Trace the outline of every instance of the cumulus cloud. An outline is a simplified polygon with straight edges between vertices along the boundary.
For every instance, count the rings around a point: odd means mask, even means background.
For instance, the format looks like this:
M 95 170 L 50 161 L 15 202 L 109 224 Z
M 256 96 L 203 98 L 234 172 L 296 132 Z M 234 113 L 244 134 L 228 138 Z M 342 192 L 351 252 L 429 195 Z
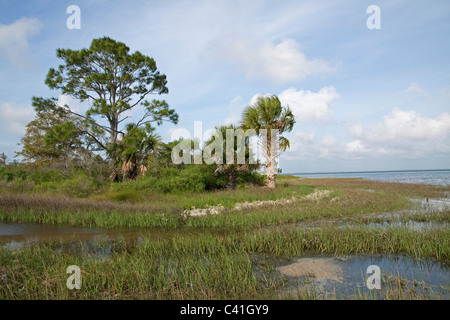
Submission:
M 312 92 L 308 90 L 300 90 L 298 91 L 294 88 L 290 88 L 282 92 L 279 96 L 279 98 L 283 105 L 288 105 L 294 113 L 296 120 L 300 122 L 311 121 L 321 121 L 329 118 L 331 114 L 331 109 L 330 109 L 332 102 L 340 96 L 334 87 L 329 86 L 321 89 L 317 92 Z
M 411 83 L 409 87 L 404 91 L 407 93 L 417 93 L 427 98 L 430 98 L 430 96 L 418 83 L 414 82 L 412 83 Z
M 7 102 L 0 104 L 0 133 L 10 134 L 14 134 L 23 135 L 25 132 L 25 127 L 27 123 L 34 119 L 35 112 L 31 106 L 23 105 L 19 105 L 12 103 Z
M 359 127 L 350 131 L 356 138 L 361 138 L 369 142 L 401 145 L 428 141 L 446 136 L 450 133 L 450 114 L 445 112 L 434 118 L 425 117 L 414 111 L 404 111 L 398 108 L 394 108 L 391 113 L 385 116 L 381 122 L 371 125 L 365 130 L 360 124 Z
M 309 59 L 304 53 L 300 51 L 300 45 L 293 39 L 287 38 L 277 44 L 273 42 L 260 40 L 253 37 L 236 34 L 234 34 L 217 41 L 213 45 L 214 50 L 219 57 L 227 60 L 243 68 L 248 78 L 269 80 L 278 84 L 302 80 L 308 77 L 331 73 L 337 69 L 322 59 Z
M 401 154 L 412 158 L 419 157 L 435 152 L 450 152 L 450 114 L 445 112 L 434 118 L 424 116 L 414 111 L 404 111 L 398 108 L 395 108 L 379 122 L 371 124 L 365 128 L 360 124 L 355 125 L 348 130 L 351 136 L 356 140 L 353 143 L 355 148 L 358 144 L 360 149 L 375 155 L 392 154 Z
M 229 117 L 227 117 L 224 121 L 224 125 L 228 125 L 233 124 L 237 125 L 240 119 L 241 114 L 243 107 L 243 101 L 241 97 L 240 96 L 236 96 L 236 97 L 232 99 L 228 107 L 229 113 Z
M 84 113 L 85 110 L 86 112 L 86 106 L 81 103 L 77 100 L 68 95 L 64 94 L 60 94 L 57 101 L 58 105 L 62 106 L 66 105 L 69 106 L 72 111 L 79 113 Z
M 424 116 L 414 111 L 406 111 L 396 108 L 379 121 L 368 125 L 356 124 L 348 128 L 350 139 L 341 139 L 329 133 L 322 137 L 317 137 L 316 133 L 298 132 L 290 135 L 291 147 L 282 157 L 286 160 L 310 160 L 325 159 L 329 160 L 346 159 L 364 159 L 391 156 L 407 159 L 414 159 L 433 156 L 433 155 L 450 153 L 450 114 L 445 112 L 433 118 Z
M 285 90 L 278 95 L 279 100 L 283 106 L 289 106 L 294 114 L 298 122 L 321 122 L 330 118 L 332 114 L 331 107 L 334 101 L 339 98 L 339 94 L 333 86 L 328 86 L 320 89 L 318 92 L 314 92 L 302 89 L 297 91 L 295 88 L 290 88 Z M 256 103 L 259 96 L 270 96 L 270 94 L 257 94 L 252 97 L 249 104 L 252 104 Z
M 288 139 L 290 140 L 291 144 L 290 148 L 286 150 L 283 154 L 283 159 L 288 160 L 305 160 L 313 158 L 317 155 L 316 144 L 316 132 L 304 132 L 298 131 L 288 135 Z
M 14 64 L 23 68 L 27 67 L 29 63 L 26 57 L 26 53 L 28 49 L 28 38 L 40 31 L 43 25 L 38 19 L 32 18 L 22 18 L 9 25 L 0 24 L 0 52 L 4 51 L 8 59 Z
M 366 154 L 370 152 L 371 150 L 364 145 L 361 140 L 355 140 L 345 144 L 345 152 L 348 154 L 352 154 L 357 155 Z

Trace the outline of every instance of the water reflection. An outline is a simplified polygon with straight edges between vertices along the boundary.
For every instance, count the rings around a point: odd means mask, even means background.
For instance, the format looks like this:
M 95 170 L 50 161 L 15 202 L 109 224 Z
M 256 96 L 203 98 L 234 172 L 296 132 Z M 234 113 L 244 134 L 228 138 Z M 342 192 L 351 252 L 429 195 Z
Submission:
M 315 295 L 318 299 L 351 299 L 358 295 L 363 295 L 380 299 L 386 298 L 386 293 L 389 292 L 388 287 L 392 288 L 392 281 L 402 280 L 406 295 L 411 288 L 421 295 L 433 299 L 437 295 L 442 298 L 449 299 L 450 271 L 449 261 L 440 261 L 432 258 L 418 259 L 412 257 L 390 254 L 382 255 L 378 254 L 370 255 L 359 254 L 336 257 L 326 254 L 306 254 L 300 257 L 294 258 L 278 258 L 268 254 L 252 254 L 250 258 L 252 262 L 254 275 L 259 279 L 269 279 L 274 283 L 280 283 L 279 298 L 296 298 Z M 325 262 L 330 266 L 329 270 L 337 270 L 338 274 L 325 277 L 320 275 L 320 270 L 316 275 L 314 268 L 302 270 L 295 270 L 298 275 L 292 274 L 283 274 L 283 269 L 303 266 L 306 259 L 310 266 L 315 262 L 319 266 Z M 378 265 L 381 270 L 382 285 L 381 290 L 368 290 L 366 283 L 369 274 L 365 273 L 370 265 Z

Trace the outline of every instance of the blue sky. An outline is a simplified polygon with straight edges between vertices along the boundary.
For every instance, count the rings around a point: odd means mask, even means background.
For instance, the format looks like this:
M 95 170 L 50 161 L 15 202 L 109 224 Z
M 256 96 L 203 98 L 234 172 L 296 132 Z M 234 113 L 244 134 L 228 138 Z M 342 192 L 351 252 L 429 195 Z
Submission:
M 258 94 L 277 94 L 283 103 L 293 109 L 297 122 L 292 132 L 287 135 L 292 147 L 280 157 L 280 166 L 285 173 L 308 172 L 450 168 L 450 2 L 444 0 L 424 1 L 289 1 L 212 0 L 204 1 L 54 1 L 0 1 L 0 152 L 5 152 L 11 160 L 27 124 L 34 118 L 31 96 L 57 97 L 79 109 L 86 107 L 47 88 L 44 83 L 48 69 L 60 65 L 55 53 L 57 48 L 81 49 L 89 46 L 92 39 L 107 36 L 127 44 L 132 51 L 138 50 L 155 59 L 159 70 L 168 76 L 169 95 L 163 96 L 181 117 L 178 126 L 164 125 L 157 130 L 166 142 L 177 127 L 193 131 L 194 121 L 203 121 L 203 131 L 216 125 L 238 121 L 243 108 Z M 77 4 L 81 10 L 81 30 L 69 30 L 66 25 L 68 5 Z M 380 7 L 381 29 L 369 30 L 365 24 L 368 18 L 367 7 L 374 4 Z

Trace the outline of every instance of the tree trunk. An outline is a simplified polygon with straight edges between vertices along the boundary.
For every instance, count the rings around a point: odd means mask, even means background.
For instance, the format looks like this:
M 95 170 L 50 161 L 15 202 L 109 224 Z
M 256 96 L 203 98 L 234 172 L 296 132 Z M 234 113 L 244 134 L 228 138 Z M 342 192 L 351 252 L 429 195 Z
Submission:
M 271 145 L 271 141 L 269 138 L 267 141 L 267 160 L 268 160 L 266 172 L 267 178 L 266 186 L 269 188 L 276 188 L 275 175 L 275 158 L 273 154 L 272 155 Z
M 228 170 L 227 174 L 226 172 L 227 184 L 227 188 L 230 189 L 235 189 L 236 187 L 236 181 L 234 173 L 232 170 Z
M 110 130 L 111 128 L 110 137 L 110 141 L 111 147 L 115 145 L 117 141 L 118 135 L 117 131 L 118 127 L 118 115 L 114 114 L 110 120 Z M 119 180 L 119 175 L 120 169 L 118 168 L 113 168 L 113 170 L 111 174 L 110 175 L 110 180 L 113 182 L 118 182 Z M 109 155 L 111 159 L 112 165 L 115 166 L 119 158 L 117 151 L 114 151 L 108 150 Z
M 130 160 L 128 161 L 124 160 L 122 164 L 122 171 L 123 175 L 122 180 L 124 181 L 128 179 L 135 179 L 137 176 L 137 166 L 135 162 L 136 161 Z
M 119 170 L 118 168 L 114 168 L 112 172 L 109 177 L 112 182 L 118 182 L 119 178 Z

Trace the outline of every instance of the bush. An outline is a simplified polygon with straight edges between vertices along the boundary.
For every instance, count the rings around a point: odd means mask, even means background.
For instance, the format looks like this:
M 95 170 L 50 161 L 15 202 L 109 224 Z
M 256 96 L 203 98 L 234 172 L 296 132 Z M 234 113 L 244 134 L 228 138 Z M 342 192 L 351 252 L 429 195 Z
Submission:
M 199 192 L 207 190 L 213 190 L 222 188 L 226 185 L 226 181 L 223 177 L 214 175 L 214 166 L 198 165 L 187 165 L 184 169 L 170 168 L 165 168 L 161 170 L 157 176 L 148 176 L 140 177 L 135 180 L 128 180 L 121 183 L 116 183 L 111 185 L 110 190 L 111 194 L 119 192 L 147 192 L 154 191 L 166 193 L 181 192 Z
M 74 174 L 73 176 L 67 179 L 60 181 L 52 181 L 44 182 L 40 184 L 35 186 L 34 191 L 38 192 L 63 193 L 69 196 L 86 197 L 92 194 L 97 190 L 99 186 L 95 182 L 93 177 L 90 177 L 84 174 Z
M 249 184 L 253 184 L 257 185 L 264 186 L 266 182 L 266 176 L 258 173 L 256 172 L 251 172 L 253 173 L 248 173 L 239 175 L 237 179 L 237 186 L 239 187 L 243 187 L 248 185 Z
M 62 184 L 61 188 L 67 195 L 72 196 L 82 197 L 86 197 L 90 195 L 95 192 L 98 187 L 93 178 L 83 175 L 76 175 L 69 179 L 65 180 Z
M 51 182 L 59 182 L 63 181 L 64 177 L 64 175 L 58 170 L 53 169 L 51 170 L 35 170 L 31 171 L 27 177 L 27 180 L 32 181 L 37 185 L 44 183 Z
M 23 181 L 27 179 L 29 173 L 25 170 L 19 166 L 10 165 L 5 168 L 6 167 L 0 167 L 0 180 L 5 180 L 9 182 L 13 181 L 14 180 L 21 180 Z

